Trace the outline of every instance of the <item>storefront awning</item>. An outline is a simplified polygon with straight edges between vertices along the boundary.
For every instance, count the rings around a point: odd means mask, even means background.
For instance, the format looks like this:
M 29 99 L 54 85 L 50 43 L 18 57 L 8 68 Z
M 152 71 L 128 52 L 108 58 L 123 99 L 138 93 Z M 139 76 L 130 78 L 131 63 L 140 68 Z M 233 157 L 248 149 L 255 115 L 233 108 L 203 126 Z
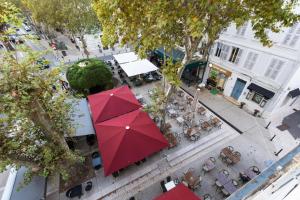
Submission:
M 205 68 L 205 67 L 207 63 L 206 61 L 201 61 L 197 60 L 199 61 L 193 61 L 186 65 L 186 69 L 192 69 L 200 67 L 201 68 Z
M 300 91 L 298 87 L 297 89 L 292 90 L 287 94 L 292 98 L 296 97 L 300 95 Z
M 265 98 L 270 99 L 275 95 L 275 93 L 264 88 L 253 83 L 252 83 L 246 88 L 248 89 L 256 92 L 264 96 Z
M 183 60 L 185 53 L 182 51 L 178 49 L 172 49 L 170 52 L 166 51 L 162 48 L 159 48 L 155 50 L 154 53 L 162 59 L 164 59 L 164 54 L 166 57 L 167 58 L 172 58 L 175 62 Z

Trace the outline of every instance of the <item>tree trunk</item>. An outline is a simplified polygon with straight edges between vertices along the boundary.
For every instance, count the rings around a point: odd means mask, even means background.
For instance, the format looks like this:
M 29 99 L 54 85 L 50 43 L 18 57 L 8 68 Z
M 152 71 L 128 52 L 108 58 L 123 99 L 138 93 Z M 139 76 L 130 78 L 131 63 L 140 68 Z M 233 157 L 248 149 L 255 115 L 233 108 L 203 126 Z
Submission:
M 87 57 L 88 59 L 89 57 L 89 51 L 88 53 L 86 42 L 84 38 L 84 35 L 81 35 L 80 38 L 81 43 L 82 41 L 82 45 L 84 52 L 84 53 Z
M 41 128 L 44 134 L 48 139 L 49 141 L 53 141 L 56 144 L 61 148 L 67 152 L 70 152 L 70 150 L 66 142 L 64 137 L 64 133 L 60 133 L 55 130 L 55 127 L 52 126 L 50 117 L 49 117 L 41 104 L 38 99 L 35 99 L 32 103 L 32 109 L 33 111 L 31 115 L 31 120 L 37 125 Z

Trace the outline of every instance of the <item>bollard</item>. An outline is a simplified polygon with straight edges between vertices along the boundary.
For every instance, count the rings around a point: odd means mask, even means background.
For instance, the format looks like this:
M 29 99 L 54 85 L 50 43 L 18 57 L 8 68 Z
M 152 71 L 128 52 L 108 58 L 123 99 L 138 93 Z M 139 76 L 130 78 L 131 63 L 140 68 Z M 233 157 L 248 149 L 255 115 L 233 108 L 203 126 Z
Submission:
M 269 129 L 268 128 L 271 123 L 271 120 L 265 128 L 265 129 Z
M 278 153 L 274 152 L 275 156 L 278 156 L 281 152 L 283 149 L 281 149 L 277 152 Z
M 276 136 L 276 134 L 274 134 L 274 136 L 269 140 L 272 141 L 273 141 L 273 140 Z

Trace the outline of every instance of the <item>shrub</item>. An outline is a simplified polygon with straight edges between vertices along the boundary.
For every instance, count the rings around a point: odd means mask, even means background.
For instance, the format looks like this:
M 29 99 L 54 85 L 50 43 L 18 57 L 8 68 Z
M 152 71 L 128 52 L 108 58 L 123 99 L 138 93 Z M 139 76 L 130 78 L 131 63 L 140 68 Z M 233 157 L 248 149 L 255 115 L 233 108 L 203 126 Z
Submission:
M 66 75 L 68 81 L 72 89 L 73 89 L 81 93 L 88 94 L 92 89 L 94 92 L 96 87 L 98 92 L 104 90 L 110 89 L 113 87 L 112 74 L 105 63 L 103 61 L 96 59 L 82 59 L 74 64 L 68 68 Z

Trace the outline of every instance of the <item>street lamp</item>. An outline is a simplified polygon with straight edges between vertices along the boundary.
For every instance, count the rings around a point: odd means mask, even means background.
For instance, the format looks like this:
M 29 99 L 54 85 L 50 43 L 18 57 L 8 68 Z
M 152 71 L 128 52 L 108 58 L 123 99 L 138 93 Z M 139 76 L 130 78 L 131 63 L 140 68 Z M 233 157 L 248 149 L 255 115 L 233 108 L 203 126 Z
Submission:
M 197 102 L 198 102 L 201 89 L 205 87 L 205 84 L 204 83 L 200 83 L 197 87 L 196 93 L 195 94 L 193 103 L 191 107 L 192 109 L 192 127 L 194 126 L 195 116 L 195 114 L 197 106 Z

